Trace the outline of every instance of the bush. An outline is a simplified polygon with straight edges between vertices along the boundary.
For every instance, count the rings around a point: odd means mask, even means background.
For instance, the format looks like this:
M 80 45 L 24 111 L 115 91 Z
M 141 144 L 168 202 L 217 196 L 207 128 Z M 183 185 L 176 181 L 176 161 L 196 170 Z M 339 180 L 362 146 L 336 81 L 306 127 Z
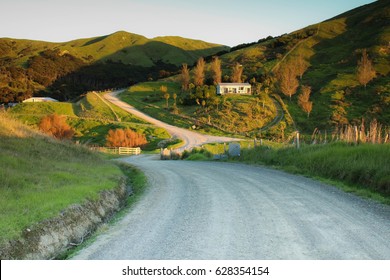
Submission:
M 187 150 L 183 152 L 181 157 L 182 159 L 195 160 L 206 160 L 212 158 L 212 153 L 207 150 L 203 148 L 201 149 L 195 148 L 190 151 L 187 151 Z
M 43 118 L 42 119 L 39 125 L 39 129 L 45 133 L 50 135 L 58 139 L 70 139 L 73 137 L 74 133 L 73 129 L 66 123 L 66 119 L 64 116 L 60 116 L 56 114 L 52 114 L 47 116 Z
M 130 129 L 117 129 L 113 130 L 109 130 L 108 134 L 106 137 L 106 146 L 113 147 L 137 147 L 142 146 L 148 143 L 145 136 L 134 131 Z

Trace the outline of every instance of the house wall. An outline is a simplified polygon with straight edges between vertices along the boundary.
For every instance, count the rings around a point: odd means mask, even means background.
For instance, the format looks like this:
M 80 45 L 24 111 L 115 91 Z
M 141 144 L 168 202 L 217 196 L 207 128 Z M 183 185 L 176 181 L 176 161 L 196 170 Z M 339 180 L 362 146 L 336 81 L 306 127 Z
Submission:
M 217 94 L 221 95 L 228 94 L 251 94 L 251 86 L 246 84 L 240 85 L 231 84 L 231 85 L 226 84 L 222 84 L 217 86 Z

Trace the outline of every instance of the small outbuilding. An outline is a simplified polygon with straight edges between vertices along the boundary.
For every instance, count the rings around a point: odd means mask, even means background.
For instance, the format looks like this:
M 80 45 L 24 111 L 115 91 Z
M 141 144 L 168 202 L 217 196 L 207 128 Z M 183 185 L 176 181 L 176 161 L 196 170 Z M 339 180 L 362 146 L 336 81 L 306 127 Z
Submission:
M 58 100 L 48 97 L 32 97 L 30 98 L 29 98 L 23 101 L 24 102 L 59 102 Z
M 219 83 L 217 86 L 217 93 L 218 95 L 233 94 L 245 94 L 250 95 L 251 93 L 251 85 L 248 83 Z

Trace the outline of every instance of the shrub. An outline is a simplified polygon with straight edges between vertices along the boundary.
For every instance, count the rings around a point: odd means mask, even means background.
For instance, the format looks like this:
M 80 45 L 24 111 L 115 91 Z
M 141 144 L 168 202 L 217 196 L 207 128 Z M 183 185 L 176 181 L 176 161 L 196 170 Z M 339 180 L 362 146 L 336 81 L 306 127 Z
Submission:
M 52 114 L 52 115 L 45 116 L 40 122 L 39 127 L 39 129 L 45 133 L 50 135 L 58 139 L 70 139 L 73 137 L 74 133 L 73 129 L 66 123 L 66 117 L 64 116 L 60 116 L 56 114 Z
M 113 147 L 135 147 L 142 146 L 148 143 L 145 136 L 134 131 L 130 129 L 117 129 L 113 130 L 109 130 L 108 134 L 106 137 L 106 146 Z

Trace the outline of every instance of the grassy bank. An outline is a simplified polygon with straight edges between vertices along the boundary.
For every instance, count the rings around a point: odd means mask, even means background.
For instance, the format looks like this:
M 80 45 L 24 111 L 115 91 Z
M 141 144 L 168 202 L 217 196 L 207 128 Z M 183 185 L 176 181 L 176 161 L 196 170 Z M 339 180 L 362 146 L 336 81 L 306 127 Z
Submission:
M 118 166 L 106 160 L 97 154 L 93 153 L 81 146 L 76 146 L 70 143 L 60 142 L 40 134 L 3 113 L 0 113 L 0 245 L 7 240 L 19 237 L 22 231 L 32 225 L 46 219 L 56 216 L 67 207 L 73 204 L 81 203 L 88 199 L 98 198 L 98 194 L 101 190 L 115 188 L 118 184 L 119 179 L 123 174 Z
M 390 205 L 390 145 L 376 145 L 366 144 L 357 146 L 341 143 L 333 143 L 335 144 L 305 146 L 300 149 L 292 148 L 294 147 L 275 149 L 271 149 L 266 147 L 257 147 L 254 149 L 244 149 L 240 160 L 249 163 L 269 165 L 279 167 L 290 172 L 328 179 L 343 183 L 342 187 L 345 191 L 352 192 L 367 197 L 371 197 Z
M 170 138 L 169 134 L 163 129 L 152 125 L 130 114 L 118 107 L 105 101 L 103 98 L 104 93 L 89 92 L 78 103 L 56 102 L 26 103 L 19 104 L 8 111 L 15 117 L 27 124 L 37 127 L 40 121 L 43 117 L 54 113 L 66 116 L 68 124 L 72 127 L 75 132 L 74 140 L 85 143 L 104 146 L 106 141 L 105 139 L 110 129 L 123 128 L 129 128 L 139 133 L 147 136 L 149 143 L 142 150 L 152 151 L 158 148 L 158 143 L 163 140 Z

